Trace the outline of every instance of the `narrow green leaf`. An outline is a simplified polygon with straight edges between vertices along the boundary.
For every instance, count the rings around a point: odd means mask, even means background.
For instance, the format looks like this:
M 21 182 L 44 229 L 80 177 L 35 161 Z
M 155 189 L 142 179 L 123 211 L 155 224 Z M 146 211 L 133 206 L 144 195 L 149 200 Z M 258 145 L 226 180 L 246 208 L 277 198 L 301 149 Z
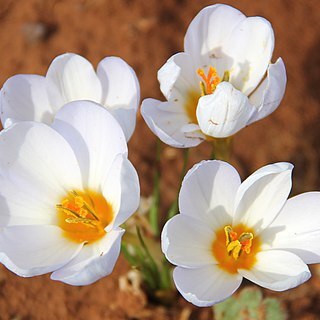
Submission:
M 187 170 L 187 166 L 189 157 L 189 149 L 184 149 L 183 156 L 183 165 L 180 176 L 179 190 L 178 191 L 176 197 L 174 201 L 169 209 L 168 214 L 168 219 L 172 218 L 174 215 L 178 213 L 178 199 L 181 186 L 183 180 Z
M 155 236 L 159 236 L 159 215 L 160 193 L 160 166 L 161 148 L 161 144 L 160 140 L 157 140 L 156 149 L 156 167 L 154 172 L 153 187 L 154 187 L 153 191 L 152 202 L 149 214 L 149 217 L 150 225 L 152 229 Z

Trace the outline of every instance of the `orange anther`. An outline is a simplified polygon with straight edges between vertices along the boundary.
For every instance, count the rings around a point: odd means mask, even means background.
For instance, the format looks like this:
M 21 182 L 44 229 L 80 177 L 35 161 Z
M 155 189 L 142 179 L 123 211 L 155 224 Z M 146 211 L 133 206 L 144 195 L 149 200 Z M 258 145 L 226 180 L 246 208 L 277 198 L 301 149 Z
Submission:
M 202 78 L 203 82 L 200 83 L 201 91 L 202 91 L 202 95 L 212 94 L 216 88 L 219 83 L 221 82 L 221 78 L 217 75 L 217 73 L 216 69 L 211 66 L 210 65 L 207 75 L 205 74 L 204 70 L 200 68 L 197 70 L 197 74 Z
M 237 233 L 232 231 L 230 233 L 230 237 L 232 241 L 238 240 L 237 239 Z

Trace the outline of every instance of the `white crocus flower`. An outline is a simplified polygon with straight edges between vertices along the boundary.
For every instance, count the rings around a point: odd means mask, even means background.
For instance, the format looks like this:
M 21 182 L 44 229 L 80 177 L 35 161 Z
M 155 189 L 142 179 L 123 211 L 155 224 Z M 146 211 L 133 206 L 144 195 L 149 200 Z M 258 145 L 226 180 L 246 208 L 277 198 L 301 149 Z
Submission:
M 125 134 L 127 142 L 129 140 L 134 130 L 136 121 L 136 114 L 140 99 L 140 92 L 139 83 L 133 69 L 124 61 L 117 57 L 106 57 L 99 63 L 96 72 L 90 62 L 81 56 L 74 54 L 69 53 L 58 56 L 54 59 L 49 68 L 45 77 L 37 75 L 23 74 L 16 75 L 8 79 L 3 86 L 1 93 L 1 120 L 4 127 L 7 127 L 13 123 L 19 121 L 36 121 L 51 124 L 57 111 L 66 103 L 77 100 L 90 100 L 100 104 L 110 111 L 120 124 Z
M 206 161 L 196 165 L 188 172 L 182 184 L 179 199 L 180 213 L 167 222 L 162 233 L 162 249 L 169 261 L 176 265 L 173 275 L 176 286 L 185 299 L 198 306 L 210 306 L 227 298 L 239 287 L 244 277 L 261 286 L 272 290 L 281 291 L 295 287 L 309 279 L 310 273 L 306 263 L 320 263 L 320 192 L 305 193 L 287 200 L 291 187 L 291 177 L 292 165 L 288 163 L 279 163 L 268 165 L 258 170 L 241 183 L 239 175 L 233 167 L 223 161 Z
M 16 123 L 0 133 L 0 262 L 16 274 L 27 277 L 53 272 L 50 278 L 74 285 L 87 285 L 111 273 L 119 254 L 121 239 L 124 230 L 119 227 L 138 207 L 139 199 L 139 181 L 135 170 L 127 158 L 127 145 L 122 129 L 110 113 L 96 103 L 87 101 L 77 101 L 67 104 L 57 112 L 52 127 L 42 123 L 25 121 Z
M 247 125 L 265 117 L 274 111 L 278 106 L 283 97 L 286 84 L 286 74 L 283 62 L 280 57 L 274 65 L 270 63 L 274 47 L 274 36 L 272 28 L 268 21 L 260 17 L 247 17 L 237 10 L 227 5 L 218 4 L 204 8 L 192 21 L 185 36 L 184 45 L 184 52 L 178 53 L 171 57 L 158 72 L 158 79 L 160 83 L 160 88 L 167 101 L 163 102 L 153 99 L 144 100 L 142 106 L 142 114 L 150 129 L 164 142 L 175 147 L 191 147 L 197 145 L 206 139 L 229 137 Z

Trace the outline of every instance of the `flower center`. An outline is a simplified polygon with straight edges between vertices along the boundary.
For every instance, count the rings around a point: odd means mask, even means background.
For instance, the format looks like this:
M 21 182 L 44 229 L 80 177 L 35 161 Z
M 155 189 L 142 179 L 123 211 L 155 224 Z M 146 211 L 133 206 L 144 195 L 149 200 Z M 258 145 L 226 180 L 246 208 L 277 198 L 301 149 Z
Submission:
M 200 86 L 201 94 L 199 94 L 199 91 L 190 91 L 186 99 L 185 110 L 191 124 L 192 123 L 198 124 L 197 116 L 196 115 L 196 111 L 198 103 L 199 98 L 205 95 L 212 94 L 215 90 L 219 83 L 225 81 L 229 81 L 230 75 L 229 71 L 224 72 L 223 79 L 218 76 L 216 68 L 210 66 L 206 75 L 205 72 L 202 68 L 197 69 L 197 74 L 201 77 Z
M 78 243 L 86 242 L 87 243 L 96 241 L 103 237 L 106 233 L 104 229 L 112 220 L 113 216 L 113 211 L 111 206 L 100 193 L 89 190 L 83 192 L 81 191 L 71 190 L 61 201 L 56 207 L 58 211 L 58 217 L 59 225 L 64 231 L 66 237 L 71 240 Z
M 258 236 L 254 238 L 253 231 L 243 225 L 239 225 L 235 227 L 232 227 L 228 225 L 221 229 L 216 233 L 216 237 L 212 244 L 212 253 L 221 268 L 232 274 L 237 273 L 237 269 L 251 269 L 256 261 L 256 255 L 260 250 L 260 240 Z
M 239 259 L 240 256 L 243 251 L 247 254 L 249 254 L 251 250 L 253 235 L 252 233 L 248 232 L 243 232 L 238 238 L 238 235 L 236 231 L 235 233 L 231 227 L 232 226 L 227 226 L 224 228 L 226 239 L 226 246 L 228 254 L 232 256 L 235 260 Z

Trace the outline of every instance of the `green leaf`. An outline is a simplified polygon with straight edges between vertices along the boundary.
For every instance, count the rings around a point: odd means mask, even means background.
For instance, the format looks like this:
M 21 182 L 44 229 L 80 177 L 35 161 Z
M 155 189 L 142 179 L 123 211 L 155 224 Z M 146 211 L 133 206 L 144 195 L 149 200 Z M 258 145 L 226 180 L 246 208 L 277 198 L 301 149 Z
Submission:
M 214 314 L 215 320 L 287 320 L 287 315 L 281 303 L 277 299 L 273 298 L 269 298 L 263 299 L 262 293 L 260 289 L 253 287 L 248 287 L 241 290 L 238 294 L 231 297 L 225 301 L 218 304 L 213 307 Z
M 154 173 L 153 185 L 154 189 L 153 188 L 152 202 L 151 207 L 149 213 L 149 217 L 150 225 L 155 236 L 159 235 L 159 215 L 160 193 L 160 177 L 161 179 L 160 172 L 160 166 L 161 148 L 161 144 L 160 140 L 157 140 L 156 149 L 156 165 Z
M 177 195 L 174 201 L 170 207 L 168 213 L 168 219 L 172 218 L 172 217 L 178 213 L 178 198 L 180 191 L 180 187 L 185 176 L 187 170 L 187 166 L 189 157 L 189 149 L 184 149 L 183 156 L 183 165 L 182 170 L 180 176 L 180 180 L 179 189 L 177 193 Z
M 220 320 L 224 319 L 227 320 L 232 319 L 234 320 L 239 319 L 243 319 L 239 317 L 241 310 L 242 307 L 240 303 L 233 297 L 231 297 L 223 302 L 219 303 L 214 306 L 214 315 L 216 320 Z
M 263 303 L 265 308 L 265 319 L 280 320 L 285 320 L 288 318 L 287 314 L 282 306 L 279 301 L 273 298 L 266 298 Z

